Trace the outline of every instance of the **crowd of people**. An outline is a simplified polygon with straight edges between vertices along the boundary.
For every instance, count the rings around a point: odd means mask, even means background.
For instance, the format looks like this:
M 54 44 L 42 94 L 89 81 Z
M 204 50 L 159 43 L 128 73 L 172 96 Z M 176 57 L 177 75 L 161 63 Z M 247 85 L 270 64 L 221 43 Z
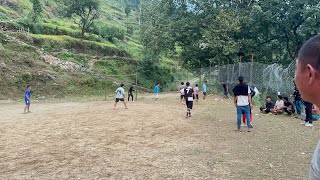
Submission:
M 320 111 L 318 107 L 316 105 L 304 100 L 302 100 L 301 95 L 298 89 L 295 84 L 295 88 L 293 94 L 290 96 L 293 97 L 293 102 L 289 101 L 289 97 L 279 95 L 278 94 L 277 99 L 274 103 L 271 97 L 267 96 L 265 100 L 265 106 L 260 108 L 261 112 L 266 114 L 271 113 L 275 115 L 282 114 L 292 115 L 296 114 L 295 118 L 302 118 L 305 120 L 302 124 L 312 127 L 313 125 L 313 121 L 318 120 L 319 120 Z M 303 107 L 304 106 L 305 113 L 301 112 Z

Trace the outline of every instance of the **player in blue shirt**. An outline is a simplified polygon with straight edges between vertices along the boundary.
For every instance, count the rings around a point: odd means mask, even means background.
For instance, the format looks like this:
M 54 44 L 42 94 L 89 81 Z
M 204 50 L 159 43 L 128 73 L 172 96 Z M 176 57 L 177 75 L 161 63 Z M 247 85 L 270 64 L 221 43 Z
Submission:
M 28 85 L 26 90 L 25 93 L 24 98 L 26 105 L 25 109 L 24 107 L 24 111 L 25 115 L 27 113 L 30 113 L 31 96 L 31 87 L 32 86 Z M 28 109 L 28 112 L 27 111 Z
M 158 84 L 154 87 L 155 98 L 155 102 L 158 103 L 159 93 L 159 91 L 160 83 L 156 83 Z
M 202 87 L 203 94 L 204 96 L 203 95 L 203 100 L 206 101 L 207 91 L 207 81 L 205 81 Z

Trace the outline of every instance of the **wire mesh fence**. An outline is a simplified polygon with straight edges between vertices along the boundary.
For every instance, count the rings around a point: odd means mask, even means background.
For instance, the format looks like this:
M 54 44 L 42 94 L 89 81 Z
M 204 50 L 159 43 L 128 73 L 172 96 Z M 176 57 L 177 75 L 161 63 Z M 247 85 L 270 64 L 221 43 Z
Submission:
M 295 62 L 293 62 L 287 66 L 285 66 L 278 64 L 265 64 L 257 62 L 248 62 L 244 63 L 240 63 L 204 68 L 201 71 L 203 72 L 204 80 L 207 80 L 211 88 L 211 93 L 216 93 L 222 90 L 222 84 L 224 83 L 228 84 L 230 91 L 238 82 L 238 78 L 240 75 L 244 77 L 248 85 L 257 87 L 260 92 L 271 95 L 279 93 L 283 95 L 288 95 L 292 94 L 294 87 L 294 82 Z

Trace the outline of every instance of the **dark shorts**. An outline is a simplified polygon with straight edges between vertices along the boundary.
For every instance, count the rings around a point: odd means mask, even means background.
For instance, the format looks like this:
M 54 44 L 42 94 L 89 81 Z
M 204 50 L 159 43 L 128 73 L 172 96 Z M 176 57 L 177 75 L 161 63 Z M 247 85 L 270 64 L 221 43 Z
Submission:
M 186 97 L 183 95 L 181 95 L 180 98 L 183 99 Z
M 224 91 L 224 96 L 228 96 L 228 92 L 226 91 Z
M 31 102 L 27 99 L 25 99 L 25 103 L 27 106 L 30 105 Z
M 124 98 L 116 98 L 115 102 L 119 102 L 120 101 L 124 102 Z
M 195 96 L 194 94 L 194 99 L 199 99 L 199 95 L 197 93 Z
M 203 95 L 206 96 L 207 94 L 207 92 L 203 92 Z
M 193 109 L 193 101 L 187 101 L 186 104 L 187 108 L 189 109 Z

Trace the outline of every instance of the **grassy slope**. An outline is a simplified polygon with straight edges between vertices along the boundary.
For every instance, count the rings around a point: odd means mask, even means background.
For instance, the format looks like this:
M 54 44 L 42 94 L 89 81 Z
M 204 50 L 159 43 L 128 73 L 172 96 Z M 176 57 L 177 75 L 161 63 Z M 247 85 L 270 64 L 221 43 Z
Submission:
M 60 16 L 62 5 L 60 1 L 52 0 L 43 0 L 44 10 L 41 21 L 37 24 L 33 30 L 34 34 L 18 33 L 17 31 L 28 19 L 29 14 L 32 8 L 32 3 L 28 0 L 6 0 L 5 3 L 0 4 L 0 25 L 5 24 L 10 27 L 8 32 L 2 32 L 0 38 L 1 57 L 0 61 L 5 63 L 8 69 L 0 70 L 0 83 L 5 85 L 0 88 L 0 99 L 14 98 L 12 99 L 20 98 L 26 84 L 30 84 L 35 86 L 33 96 L 53 96 L 62 97 L 72 95 L 92 94 L 93 95 L 103 95 L 106 87 L 112 92 L 116 85 L 111 81 L 99 78 L 83 72 L 71 73 L 64 70 L 56 66 L 51 66 L 43 61 L 42 54 L 49 54 L 59 58 L 64 61 L 70 62 L 83 65 L 88 69 L 108 75 L 130 74 L 134 74 L 142 58 L 142 46 L 139 41 L 139 28 L 137 24 L 138 16 L 137 12 L 132 11 L 129 17 L 125 16 L 123 4 L 115 0 L 102 1 L 101 8 L 101 15 L 97 23 L 105 23 L 108 27 L 117 29 L 126 32 L 123 39 L 113 38 L 103 38 L 99 35 L 87 33 L 85 36 L 84 47 L 79 47 L 80 42 L 79 40 L 80 28 L 71 20 Z M 176 67 L 177 65 L 173 59 L 163 57 L 162 66 L 171 67 Z M 134 77 L 119 77 L 118 81 L 130 83 L 134 82 Z M 53 75 L 55 79 L 48 78 Z
M 77 37 L 80 31 L 77 25 L 66 19 L 57 16 L 57 8 L 60 8 L 59 1 L 47 0 L 44 4 L 43 22 L 40 23 L 40 28 L 45 29 L 50 33 L 46 34 L 33 34 L 27 35 L 15 32 L 17 28 L 12 28 L 13 32 L 1 32 L 0 38 L 0 63 L 4 63 L 8 68 L 0 70 L 0 82 L 2 86 L 0 88 L 0 99 L 15 98 L 21 98 L 25 84 L 32 84 L 35 97 L 40 96 L 63 97 L 68 95 L 83 94 L 104 94 L 105 87 L 111 89 L 115 88 L 115 83 L 81 72 L 75 73 L 67 72 L 57 66 L 51 66 L 43 61 L 41 57 L 42 53 L 51 54 L 65 61 L 70 61 L 77 64 L 83 64 L 87 67 L 102 73 L 109 74 L 120 74 L 133 73 L 130 65 L 135 67 L 139 58 L 139 53 L 142 47 L 137 40 L 127 36 L 126 41 L 116 40 L 112 43 L 94 34 L 86 34 L 85 46 L 85 50 L 75 48 L 79 40 Z M 16 1 L 9 0 L 0 6 L 0 17 L 1 21 L 8 22 L 15 25 L 19 21 L 23 21 L 32 7 L 31 1 L 27 0 Z M 102 4 L 103 13 L 101 19 L 105 21 L 110 21 L 108 25 L 125 28 L 124 15 L 121 8 L 116 8 L 117 4 L 114 2 L 108 5 L 105 3 Z M 59 29 L 59 35 L 51 34 L 49 29 Z M 122 81 L 130 81 L 130 78 L 123 78 Z M 88 65 L 93 61 L 92 68 Z M 127 57 L 121 59 L 120 57 Z M 111 20 L 116 19 L 116 21 Z

